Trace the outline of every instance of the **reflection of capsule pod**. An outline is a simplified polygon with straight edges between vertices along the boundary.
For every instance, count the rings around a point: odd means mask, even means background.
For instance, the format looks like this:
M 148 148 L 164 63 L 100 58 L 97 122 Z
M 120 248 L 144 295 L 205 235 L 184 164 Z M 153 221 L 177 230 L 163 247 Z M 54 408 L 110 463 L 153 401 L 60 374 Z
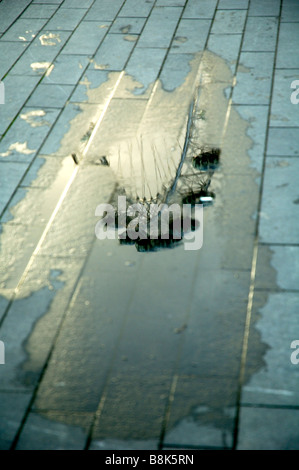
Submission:
M 119 243 L 122 245 L 135 245 L 135 240 L 132 240 L 126 233 L 124 238 L 120 238 L 119 236 Z
M 106 157 L 107 156 L 101 156 L 100 159 L 100 163 L 105 166 L 110 166 L 110 165 Z
M 215 196 L 211 197 L 213 196 L 201 196 L 199 199 L 200 203 L 201 203 L 205 206 L 213 204 Z
M 161 249 L 168 248 L 173 248 L 182 243 L 182 239 L 175 239 L 171 238 L 167 239 L 161 239 L 161 237 L 157 238 L 159 239 L 148 239 L 140 240 L 140 239 L 136 241 L 135 246 L 138 252 L 152 252 L 157 251 Z
M 184 196 L 183 201 L 184 204 L 190 204 L 193 206 L 196 204 L 203 204 L 204 206 L 209 205 L 213 203 L 215 198 L 215 193 L 207 191 L 203 189 L 197 192 L 191 192 Z
M 203 171 L 213 169 L 213 170 L 217 168 L 219 164 L 221 151 L 219 148 L 211 148 L 213 149 L 205 150 L 201 150 L 199 154 L 194 157 L 192 162 L 194 167 Z

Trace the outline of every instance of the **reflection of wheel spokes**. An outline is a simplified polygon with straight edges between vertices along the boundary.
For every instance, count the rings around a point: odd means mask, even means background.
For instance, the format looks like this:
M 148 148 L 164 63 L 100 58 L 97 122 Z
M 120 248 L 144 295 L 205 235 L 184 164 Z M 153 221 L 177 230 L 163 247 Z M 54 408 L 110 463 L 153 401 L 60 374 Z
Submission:
M 175 145 L 170 136 L 158 134 L 152 136 L 139 134 L 135 139 L 121 144 L 123 150 L 119 152 L 118 172 L 122 179 L 123 187 L 123 193 L 127 198 L 127 207 L 137 202 L 145 212 L 148 224 L 150 220 L 150 208 L 152 204 L 159 206 L 172 204 L 181 206 L 185 204 L 193 206 L 200 205 L 206 206 L 212 204 L 215 198 L 215 193 L 209 190 L 212 177 L 219 164 L 221 149 L 214 147 L 200 146 L 196 139 L 198 139 L 196 121 L 197 117 L 198 93 L 190 103 L 185 125 L 185 132 Z M 135 244 L 138 251 L 152 251 L 159 248 L 176 246 L 180 240 L 176 239 L 170 230 L 168 239 L 163 239 L 162 233 L 159 228 L 159 236 L 152 240 L 147 230 L 147 238 L 141 236 L 140 228 L 137 224 L 136 228 L 139 238 L 131 240 L 129 234 L 125 239 L 120 240 L 120 244 Z M 196 226 L 196 221 L 192 224 Z M 126 228 L 128 229 L 129 221 Z M 169 220 L 169 228 L 171 224 Z
M 219 162 L 221 150 L 217 148 L 213 148 L 208 150 L 202 149 L 199 153 L 199 154 L 193 157 L 193 166 L 198 169 L 201 170 L 216 169 L 219 164 Z
M 188 149 L 191 135 L 192 127 L 192 122 L 194 115 L 195 108 L 196 102 L 195 98 L 193 98 L 190 104 L 187 122 L 186 131 L 183 149 L 182 151 L 181 158 L 174 180 L 168 195 L 167 194 L 166 200 L 166 204 L 168 202 L 168 198 L 173 194 L 176 188 L 178 179 L 180 177 L 183 165 L 184 164 Z

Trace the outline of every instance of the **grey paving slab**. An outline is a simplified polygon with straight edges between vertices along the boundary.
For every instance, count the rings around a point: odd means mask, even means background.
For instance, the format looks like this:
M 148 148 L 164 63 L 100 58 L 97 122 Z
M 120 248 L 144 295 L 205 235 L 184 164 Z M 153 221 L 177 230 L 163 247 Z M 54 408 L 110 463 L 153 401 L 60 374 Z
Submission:
M 183 18 L 196 18 L 200 19 L 205 18 L 213 18 L 214 15 L 217 2 L 216 0 L 203 0 L 199 1 L 195 0 L 189 0 L 187 4 L 185 10 L 184 8 Z
M 124 0 L 116 0 L 112 2 L 108 0 L 104 0 L 100 2 L 95 2 L 89 10 L 85 18 L 86 20 L 97 21 L 112 21 L 117 15 L 122 5 L 124 4 Z M 132 16 L 131 14 L 127 16 Z
M 97 69 L 108 70 L 122 70 L 127 62 L 129 58 L 131 52 L 135 45 L 135 41 L 126 40 L 126 36 L 115 34 L 107 34 L 105 38 L 93 59 L 92 66 Z
M 250 382 L 261 370 L 265 370 L 266 366 L 265 357 L 270 347 L 268 343 L 264 341 L 261 334 L 261 330 L 257 327 L 258 321 L 262 318 L 260 313 L 267 303 L 269 296 L 269 291 L 265 290 L 259 289 L 259 282 L 256 276 L 255 283 L 255 289 L 250 312 L 250 322 L 248 342 L 246 350 L 246 361 L 244 371 L 244 378 L 242 386 L 242 395 L 248 387 Z M 270 263 L 272 252 L 268 249 L 266 245 L 263 245 L 264 249 L 258 252 L 259 259 L 258 260 L 259 266 L 257 276 L 259 276 L 262 272 L 260 268 L 263 260 L 265 264 L 262 266 L 263 274 L 269 275 L 269 283 L 271 283 L 271 288 L 274 293 L 276 286 L 276 273 Z M 274 390 L 269 389 L 269 391 L 275 394 Z M 264 394 L 267 394 L 267 390 L 264 390 Z M 255 392 L 260 391 L 255 388 Z M 263 247 L 260 244 L 259 249 Z
M 260 235 L 261 241 L 268 243 L 285 243 L 294 244 L 298 243 L 299 218 L 299 206 L 297 202 L 299 195 L 299 191 L 296 177 L 299 166 L 299 160 L 295 158 L 268 158 L 266 164 L 264 183 L 264 188 L 261 211 L 260 230 Z
M 220 0 L 217 7 L 219 9 L 247 9 L 248 7 L 248 0 Z
M 166 250 L 165 255 L 159 264 L 159 273 L 154 271 L 154 261 L 148 259 L 147 254 L 137 256 L 136 265 L 120 267 L 122 276 L 127 277 L 131 272 L 135 272 L 136 282 L 127 310 L 123 309 L 122 315 L 126 315 L 126 320 L 115 357 L 111 373 L 111 377 L 117 377 L 120 382 L 134 381 L 134 377 L 139 377 L 140 383 L 146 382 L 150 379 L 157 382 L 161 381 L 161 394 L 168 393 L 172 374 L 176 364 L 178 347 L 182 340 L 183 334 L 179 334 L 180 328 L 188 328 L 190 324 L 186 326 L 189 303 L 187 299 L 192 295 L 192 287 L 191 280 L 193 272 L 194 260 L 191 256 L 186 261 L 189 273 L 178 281 L 178 262 L 173 262 L 168 270 L 163 262 L 172 257 Z M 111 256 L 110 261 L 115 267 L 107 267 L 107 276 L 111 283 L 116 271 L 116 258 Z M 149 281 L 152 294 L 152 305 L 144 305 L 144 296 L 148 289 Z M 135 247 L 126 250 L 128 259 L 135 259 Z M 163 293 L 171 291 L 169 286 L 175 286 L 170 296 L 162 303 Z M 121 304 L 121 293 L 115 294 Z M 141 272 L 143 273 L 144 281 L 139 280 Z M 93 266 L 98 258 L 94 256 Z M 159 322 L 159 331 L 155 328 Z M 165 381 L 168 385 L 165 390 Z M 96 251 L 92 250 L 95 256 Z M 111 307 L 107 310 L 111 312 Z
M 298 147 L 299 143 L 299 128 L 278 128 L 270 127 L 269 130 L 268 138 L 267 155 L 288 156 L 295 156 L 299 155 L 299 151 Z
M 71 94 L 74 89 L 74 85 L 64 85 L 45 83 L 40 83 L 34 91 L 27 102 L 27 106 L 31 107 L 46 108 L 63 108 L 69 98 Z
M 26 195 L 26 190 L 23 188 L 17 188 L 15 193 L 9 203 L 7 208 L 4 212 L 1 218 L 1 223 L 6 224 L 4 223 L 10 222 L 15 223 L 14 217 L 11 212 L 11 209 L 21 201 Z M 15 222 L 20 223 L 20 219 Z M 21 223 L 23 222 L 22 220 Z
M 265 1 L 261 2 L 258 0 L 251 0 L 250 3 L 249 12 L 249 16 L 278 16 L 280 11 L 280 1 L 278 0 L 263 0 Z
M 73 34 L 66 45 L 63 49 L 62 54 L 80 54 L 93 55 L 96 51 L 105 35 L 108 29 L 109 23 L 102 22 L 98 22 L 82 21 Z
M 298 410 L 288 409 L 282 409 L 251 407 L 241 407 L 240 420 L 239 428 L 240 428 L 237 450 L 299 450 L 298 431 Z
M 120 17 L 148 17 L 149 14 L 154 5 L 154 0 L 126 0 L 123 4 L 123 5 L 118 15 Z
M 290 246 L 263 245 L 259 246 L 256 275 L 256 285 L 258 289 L 272 289 L 299 290 L 299 246 Z
M 298 292 L 268 292 L 260 290 L 255 292 L 252 315 L 254 321 L 250 330 L 246 364 L 247 378 L 242 390 L 242 397 L 241 402 L 244 404 L 273 406 L 298 406 L 299 395 L 298 388 L 298 379 L 299 369 L 296 362 L 298 354 L 296 350 L 296 346 L 292 345 L 293 341 L 297 341 L 298 321 L 297 309 L 298 301 Z M 273 277 L 268 269 L 267 273 Z
M 95 209 L 98 204 L 108 202 L 111 195 L 111 185 L 114 186 L 115 182 L 110 173 L 101 173 L 108 169 L 98 165 L 88 165 L 81 168 L 76 177 L 77 182 L 85 188 L 84 191 L 78 191 L 76 186 L 70 188 L 67 198 L 62 205 L 56 218 L 51 227 L 40 251 L 41 255 L 55 256 L 76 257 L 84 260 L 89 252 L 95 239 L 95 227 L 97 220 L 95 216 Z M 99 188 L 97 193 L 94 188 Z
M 82 423 L 82 427 L 76 426 L 72 426 L 67 424 L 68 417 L 63 414 L 52 413 L 45 413 L 45 415 L 41 416 L 36 413 L 30 413 L 27 419 L 15 450 L 84 450 L 87 437 L 86 433 L 83 427 L 87 428 L 90 426 L 92 417 L 87 415 L 82 416 L 78 415 L 74 417 L 78 422 Z M 45 418 L 49 415 L 49 419 Z
M 90 277 L 82 278 L 80 290 L 76 302 L 64 323 L 64 327 L 59 336 L 50 362 L 38 392 L 35 409 L 46 409 L 66 411 L 76 411 L 95 412 L 100 400 L 112 357 L 123 321 L 124 307 L 129 301 L 132 287 L 128 289 L 129 285 L 136 276 L 136 272 L 127 272 L 127 280 L 115 278 L 116 282 L 113 287 L 104 274 L 98 274 L 98 280 L 100 299 L 90 289 L 95 283 Z M 119 294 L 123 300 L 121 305 L 119 301 Z M 117 297 L 113 288 L 117 288 Z M 76 368 L 72 367 L 75 362 Z M 59 386 L 62 381 L 63 385 Z
M 20 188 L 25 187 L 46 188 L 51 186 L 57 177 L 63 166 L 64 158 L 58 156 L 54 159 L 50 156 L 37 156 L 32 163 L 21 183 Z
M 182 54 L 184 52 L 189 54 L 198 52 L 204 49 L 208 35 L 209 30 L 210 26 L 210 20 L 202 19 L 204 20 L 190 19 L 182 19 L 177 30 L 172 44 L 171 51 L 173 53 L 177 52 Z
M 3 32 L 20 16 L 26 7 L 30 4 L 30 0 L 22 0 L 18 1 L 18 5 L 14 4 L 14 8 L 12 8 L 12 4 L 11 1 L 7 0 L 3 0 L 1 3 L 0 8 L 0 31 Z
M 228 172 L 224 173 L 223 182 L 225 184 L 221 190 L 218 186 L 216 196 L 220 210 L 216 212 L 206 211 L 204 224 L 205 230 L 202 249 L 200 251 L 201 265 L 203 270 L 218 270 L 222 273 L 223 270 L 228 270 L 227 276 L 236 270 L 236 276 L 233 281 L 240 284 L 246 272 L 251 269 L 253 244 L 255 229 L 255 221 L 253 216 L 258 203 L 258 187 L 253 180 L 252 169 L 249 174 L 240 172 L 233 175 Z M 238 272 L 243 270 L 244 274 L 239 278 Z M 215 279 L 215 283 L 221 282 L 218 276 Z M 212 276 L 209 281 L 214 282 L 214 278 Z M 218 307 L 215 307 L 215 316 Z M 225 272 L 220 276 L 225 276 Z M 226 205 L 223 201 L 227 201 Z
M 1 79 L 9 70 L 25 50 L 28 45 L 27 43 L 16 43 L 4 42 L 0 41 L 0 53 L 1 57 L 0 72 Z
M 163 89 L 169 92 L 173 91 L 184 83 L 184 81 L 188 73 L 191 69 L 190 65 L 189 65 L 193 58 L 192 54 L 169 53 L 164 64 L 160 77 L 162 83 Z
M 299 22 L 299 18 L 298 5 L 296 1 L 297 0 L 287 0 L 289 1 L 284 1 L 282 5 L 281 17 L 281 21 L 284 22 Z
M 0 144 L 0 156 L 1 160 L 5 159 L 6 161 L 17 162 L 24 162 L 28 163 L 32 161 L 50 130 L 60 111 L 57 109 L 37 108 L 23 107 L 20 114 L 12 125 Z
M 2 37 L 1 40 L 10 41 L 22 41 L 31 42 L 35 38 L 38 33 L 43 27 L 47 21 L 47 19 L 35 19 L 34 23 L 31 19 L 21 18 L 12 25 Z
M 280 69 L 275 71 L 274 80 L 273 98 L 272 98 L 270 122 L 270 126 L 275 127 L 299 127 L 299 120 L 298 105 L 291 102 L 291 96 L 294 90 L 291 86 L 294 81 L 298 80 L 299 74 L 299 69 L 295 70 L 290 70 L 286 69 L 284 70 Z
M 217 10 L 211 31 L 211 33 L 227 33 L 225 34 L 234 33 L 243 33 L 244 27 L 246 16 L 246 10 Z
M 12 222 L 14 225 L 14 218 L 11 212 L 11 208 L 12 208 L 22 200 L 26 195 L 26 190 L 23 188 L 17 188 L 15 193 L 11 199 L 8 205 L 1 218 L 1 223 L 5 224 L 8 222 Z
M 232 444 L 232 440 L 234 425 L 234 419 L 237 388 L 237 382 L 227 378 L 211 378 L 201 377 L 194 375 L 179 375 L 170 408 L 169 419 L 167 426 L 164 442 L 164 446 L 186 445 L 188 446 L 230 448 Z
M 280 27 L 278 47 L 277 51 L 276 68 L 299 68 L 299 57 L 296 45 L 298 44 L 299 38 L 299 29 L 297 23 L 281 23 Z
M 1 167 L 0 178 L 1 183 L 0 202 L 0 214 L 3 210 L 7 204 L 12 196 L 21 179 L 25 173 L 28 165 L 24 163 L 18 163 L 0 162 Z
M 135 78 L 136 81 L 143 85 L 143 88 L 139 88 L 135 90 L 134 94 L 140 95 L 146 91 L 150 84 L 154 82 L 158 76 L 160 70 L 164 59 L 166 55 L 167 51 L 166 49 L 146 48 L 147 49 L 136 47 L 125 69 L 127 74 L 128 74 Z
M 131 376 L 123 377 L 110 383 L 104 407 L 100 417 L 97 421 L 94 430 L 94 439 L 99 440 L 104 440 L 108 435 L 112 439 L 133 441 L 137 440 L 144 441 L 158 441 L 160 436 L 163 417 L 167 403 L 167 392 L 170 386 L 169 378 L 165 378 L 157 375 L 155 376 L 141 379 L 137 376 Z M 111 407 L 119 410 L 119 413 L 111 413 Z
M 4 134 L 5 131 L 11 122 L 18 113 L 29 96 L 35 87 L 38 81 L 37 77 L 26 77 L 26 80 L 22 77 L 7 77 L 3 81 L 5 85 L 5 105 L 1 107 L 1 111 L 0 132 Z
M 10 450 L 12 442 L 15 436 L 18 431 L 21 422 L 29 404 L 31 398 L 31 394 L 26 392 L 22 393 L 14 393 L 13 391 L 5 392 L 0 391 L 0 396 L 0 443 L 0 450 Z
M 60 194 L 59 190 L 64 189 L 66 183 L 74 168 L 74 164 L 71 158 L 57 158 L 45 157 L 43 166 L 41 165 L 37 168 L 32 166 L 26 174 L 27 182 L 23 183 L 16 191 L 7 208 L 3 215 L 2 219 L 3 223 L 10 222 L 7 231 L 14 225 L 22 225 L 26 224 L 26 237 L 30 240 L 30 230 L 35 226 L 37 233 L 32 233 L 32 239 L 29 246 L 34 246 L 34 238 L 35 236 L 36 245 L 44 230 L 46 223 L 50 218 L 58 202 Z M 49 169 L 49 173 L 45 176 L 45 171 Z M 35 212 L 31 209 L 35 206 Z M 38 160 L 41 160 L 38 156 Z M 50 163 L 52 159 L 53 163 Z M 55 168 L 56 174 L 54 172 Z
M 233 102 L 237 104 L 255 104 L 260 105 L 269 103 L 271 89 L 274 55 L 272 52 L 262 52 L 258 53 L 250 52 L 241 52 L 240 60 L 237 72 L 237 82 L 233 92 Z
M 298 292 L 271 292 L 258 310 L 258 318 L 254 326 L 261 336 L 261 341 L 268 346 L 263 356 L 263 363 L 257 372 L 252 375 L 243 388 L 242 397 L 242 403 L 249 403 L 275 405 L 298 405 L 299 396 L 298 387 L 298 378 L 299 370 L 298 365 L 291 363 L 291 355 L 296 352 L 291 346 L 292 341 L 297 340 L 298 322 L 297 308 L 298 302 Z M 256 302 L 258 306 L 259 299 L 263 294 L 257 291 L 255 304 Z M 255 346 L 252 340 L 249 344 L 249 355 Z
M 58 8 L 60 6 L 57 4 L 30 4 L 22 14 L 21 16 L 22 20 L 24 18 L 36 19 L 45 18 L 51 18 L 51 17 Z
M 207 45 L 207 49 L 216 54 L 220 56 L 228 62 L 231 69 L 234 74 L 235 72 L 237 63 L 237 59 L 242 39 L 242 35 L 240 34 L 229 35 L 225 34 L 210 34 Z
M 48 175 L 49 188 L 40 186 L 37 185 L 43 182 L 38 174 L 37 179 L 39 181 L 32 185 L 27 185 L 27 187 L 21 187 L 17 189 L 7 208 L 2 217 L 3 223 L 9 223 L 3 227 L 8 231 L 15 225 L 22 225 L 26 224 L 26 236 L 30 238 L 29 233 L 34 224 L 38 233 L 32 233 L 31 247 L 35 247 L 34 243 L 37 245 L 45 227 L 46 223 L 50 218 L 54 210 L 59 199 L 58 195 L 51 198 L 48 196 L 51 192 L 51 187 L 56 187 L 57 192 L 63 185 L 59 185 L 51 182 L 51 175 Z M 59 170 L 64 169 L 62 165 L 67 163 L 60 160 L 59 158 L 60 167 L 56 165 L 58 175 L 57 180 L 59 177 Z M 36 205 L 35 215 L 32 214 L 32 207 Z M 72 160 L 69 161 L 72 170 Z M 40 174 L 45 168 L 44 166 L 39 173 Z
M 249 17 L 246 26 L 242 47 L 242 51 L 275 51 L 276 47 L 276 43 L 278 26 L 278 19 L 275 17 Z
M 255 168 L 260 174 L 262 171 L 263 162 L 265 150 L 267 123 L 268 120 L 269 106 L 233 106 L 238 112 L 241 116 L 241 117 L 249 122 L 249 126 L 247 130 L 247 135 L 252 139 L 252 145 L 248 152 L 252 162 L 251 167 Z
M 73 31 L 78 25 L 83 18 L 86 13 L 86 9 L 66 8 L 68 9 L 59 8 L 55 14 L 50 20 L 47 24 L 47 29 L 53 32 L 62 30 L 67 31 Z
M 237 382 L 227 378 L 209 378 L 192 375 L 180 375 L 178 378 L 172 402 L 170 408 L 169 419 L 166 430 L 164 442 L 164 446 L 194 446 L 207 448 L 212 447 L 227 448 L 231 448 L 233 435 L 235 410 L 234 406 L 236 402 Z
M 140 34 L 144 26 L 146 19 L 147 18 L 139 17 L 117 17 L 114 21 L 111 27 L 109 32 L 111 33 L 132 34 Z
M 76 85 L 81 76 L 89 63 L 88 57 L 81 55 L 70 55 L 64 54 L 57 57 L 53 63 L 53 68 L 50 73 L 47 74 L 44 80 L 44 83 L 73 85 Z
M 103 70 L 92 70 L 93 63 L 90 64 L 84 75 L 76 87 L 74 92 L 71 97 L 70 102 L 83 102 L 103 104 L 106 100 L 108 91 L 111 91 L 111 87 L 112 83 L 116 83 L 117 79 L 119 76 L 119 72 L 111 72 Z M 95 91 L 95 92 L 92 97 L 90 91 Z M 109 90 L 106 88 L 109 87 Z
M 177 26 L 182 11 L 182 7 L 155 7 L 152 11 L 142 33 L 138 42 L 138 47 L 164 48 L 169 46 L 172 38 Z
M 67 259 L 59 258 L 38 256 L 29 270 L 25 281 L 19 291 L 18 299 L 13 304 L 2 326 L 1 335 L 5 333 L 7 340 L 7 368 L 1 387 L 10 390 L 16 389 L 30 391 L 35 386 L 45 365 L 74 290 L 83 263 L 81 259 L 72 256 Z M 15 242 L 13 246 L 19 250 L 19 259 L 26 250 L 32 255 L 32 248 L 29 243 L 36 241 L 29 238 L 26 242 L 27 247 L 21 244 L 17 247 Z M 23 235 L 30 231 L 30 227 L 20 226 L 9 227 L 9 235 L 14 236 L 13 228 L 21 228 Z M 18 327 L 11 326 L 14 321 L 18 322 Z M 1 289 L 4 293 L 7 289 Z M 4 241 L 2 236 L 2 246 Z
M 229 377 L 233 379 L 238 376 L 247 304 L 249 272 L 223 270 L 219 272 L 211 270 L 203 273 L 200 269 L 195 283 L 198 287 L 195 291 L 187 327 L 184 333 L 185 339 L 182 349 L 179 368 L 179 373 L 183 375 L 193 375 L 209 377 Z M 214 295 L 206 296 L 207 286 L 211 284 L 213 278 L 213 287 Z M 213 347 L 216 343 L 221 353 L 221 361 L 217 361 L 217 353 Z M 233 306 L 230 300 L 233 296 L 234 300 Z
M 23 390 L 32 392 L 37 383 L 42 369 L 43 363 L 47 358 L 43 356 L 39 365 L 26 368 L 24 365 L 28 358 L 26 350 L 26 341 L 28 336 L 30 336 L 35 324 L 42 316 L 46 314 L 50 304 L 55 296 L 55 292 L 61 288 L 63 284 L 54 277 L 58 277 L 58 273 L 53 272 L 50 280 L 52 287 L 50 291 L 49 286 L 45 286 L 28 296 L 27 298 L 15 300 L 10 309 L 1 327 L 1 337 L 5 344 L 6 363 L 4 368 L 1 372 L 1 390 Z
M 31 75 L 40 76 L 44 74 L 50 66 L 52 62 L 58 54 L 69 37 L 72 32 L 60 31 L 54 33 L 48 30 L 42 30 L 40 33 L 30 45 L 21 58 L 20 58 L 11 71 L 11 74 L 16 75 Z

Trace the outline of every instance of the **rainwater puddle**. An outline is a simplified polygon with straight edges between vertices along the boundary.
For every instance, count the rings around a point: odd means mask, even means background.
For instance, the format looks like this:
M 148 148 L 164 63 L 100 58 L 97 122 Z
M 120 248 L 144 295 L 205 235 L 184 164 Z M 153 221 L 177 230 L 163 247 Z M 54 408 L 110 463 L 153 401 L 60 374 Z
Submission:
M 203 240 L 201 264 L 203 272 L 214 267 L 215 272 L 228 276 L 233 269 L 247 271 L 250 266 L 236 255 L 245 251 L 243 242 L 254 225 L 250 217 L 256 209 L 255 200 L 240 196 L 245 187 L 249 195 L 257 193 L 256 172 L 249 168 L 250 160 L 248 152 L 253 143 L 247 134 L 248 122 L 242 119 L 225 95 L 225 90 L 234 83 L 230 68 L 221 58 L 210 52 L 196 54 L 190 64 L 190 70 L 182 82 L 170 92 L 165 76 L 148 87 L 143 95 L 138 92 L 143 85 L 137 78 L 121 73 L 110 73 L 107 81 L 97 88 L 92 88 L 88 80 L 81 82 L 86 86 L 87 104 L 78 103 L 78 112 L 70 123 L 70 128 L 61 141 L 58 154 L 63 155 L 70 168 L 60 174 L 47 196 L 45 207 L 57 204 L 57 197 L 70 179 L 76 165 L 78 174 L 91 169 L 98 177 L 86 191 L 92 190 L 94 209 L 105 201 L 101 191 L 110 177 L 110 195 L 109 203 L 116 214 L 118 197 L 126 197 L 126 209 L 133 204 L 141 204 L 148 220 L 151 205 L 177 204 L 180 209 L 187 203 L 192 209 L 197 205 L 204 206 L 204 223 L 208 228 L 207 241 Z M 101 267 L 102 256 L 93 261 L 99 264 L 90 282 L 108 278 L 114 284 L 119 277 L 121 250 L 123 254 L 123 267 L 126 271 L 125 279 L 137 272 L 139 256 L 146 266 L 138 278 L 139 289 L 146 283 L 145 293 L 158 298 L 152 312 L 158 312 L 161 321 L 159 298 L 160 291 L 150 266 L 160 262 L 160 269 L 164 278 L 171 275 L 175 277 L 179 288 L 182 278 L 188 288 L 193 282 L 194 257 L 185 257 L 181 250 L 177 250 L 179 262 L 162 248 L 181 246 L 185 227 L 179 226 L 181 238 L 157 239 L 121 240 L 117 258 L 109 244 L 109 240 L 105 240 L 105 249 L 98 251 L 109 259 L 109 271 Z M 150 406 L 160 404 L 161 396 L 168 397 L 173 392 L 175 417 L 170 423 L 171 429 L 191 415 L 191 406 L 186 407 L 186 399 L 173 391 L 162 380 L 157 389 L 150 389 Z M 130 389 L 130 402 L 140 402 L 139 373 L 145 369 L 141 357 L 138 370 L 139 353 L 133 357 L 137 380 L 129 384 L 125 381 L 119 397 L 120 403 L 126 404 L 126 392 Z M 179 321 L 172 329 L 172 336 L 163 335 L 163 341 L 157 341 L 156 347 L 172 347 L 173 337 L 181 339 L 191 330 L 185 317 L 185 303 L 180 312 Z M 38 355 L 38 348 L 30 348 L 30 338 L 34 337 L 39 345 L 42 333 L 36 335 L 37 327 L 42 332 L 48 314 L 44 314 L 28 336 L 26 369 L 30 370 Z M 174 362 L 164 363 L 165 357 L 173 360 L 172 354 L 160 355 L 156 363 L 157 376 L 162 378 L 166 369 L 170 379 L 176 369 Z M 151 411 L 144 400 L 140 413 L 140 427 L 149 434 L 145 438 L 154 438 L 154 431 L 144 429 L 144 422 L 151 419 Z M 215 418 L 209 410 L 195 416 L 194 420 L 204 424 L 208 428 L 214 425 Z M 34 189 L 29 189 L 27 195 L 14 209 L 16 218 L 29 203 L 33 211 L 32 199 Z M 51 417 L 51 412 L 46 416 L 69 425 L 79 425 L 72 412 Z M 64 366 L 69 357 L 67 352 L 65 361 L 49 364 L 49 368 L 62 375 L 76 368 Z M 1 236 L 1 242 L 7 255 L 11 256 L 9 231 L 5 224 Z M 117 425 L 107 437 L 128 439 L 131 431 L 126 429 L 118 431 Z M 50 390 L 53 404 L 60 403 L 63 388 L 61 380 L 56 390 Z M 84 394 L 88 371 L 83 360 L 82 378 L 78 392 Z M 47 394 L 39 393 L 40 415 L 48 407 Z M 143 334 L 151 325 L 143 322 L 147 318 L 139 315 L 135 318 Z M 190 232 L 202 229 L 191 211 Z M 93 299 L 92 295 L 83 301 L 87 312 L 100 313 L 88 303 Z M 71 377 L 64 395 L 72 402 L 73 385 Z M 219 305 L 210 304 L 206 295 L 207 308 L 203 308 L 202 313 L 216 311 Z M 208 282 L 210 290 L 217 292 L 218 285 L 212 275 Z M 143 345 L 137 343 L 139 332 L 130 344 L 143 352 Z M 227 422 L 219 419 L 216 423 L 216 430 L 227 428 Z M 190 350 L 197 347 L 197 338 L 190 337 Z M 102 373 L 97 363 L 92 382 Z M 141 252 L 160 250 L 156 258 Z M 22 243 L 27 244 L 32 233 L 23 235 Z M 169 312 L 168 295 L 162 307 Z M 74 339 L 82 332 L 74 325 Z M 243 179 L 234 178 L 234 172 L 244 175 Z M 78 237 L 78 246 L 74 246 L 75 253 L 83 239 Z M 100 400 L 100 389 L 96 389 L 96 398 Z M 118 296 L 115 289 L 109 301 Z M 125 222 L 125 229 L 132 222 L 131 218 Z M 236 320 L 228 314 L 225 321 Z M 78 194 L 86 188 L 77 186 Z M 105 318 L 104 311 L 95 318 Z M 39 177 L 47 172 L 40 168 Z M 91 228 L 85 221 L 85 232 Z M 95 362 L 92 351 L 91 369 Z M 101 247 L 99 239 L 93 245 Z M 20 267 L 14 279 L 23 271 Z M 139 439 L 139 427 L 134 438 Z M 98 290 L 103 297 L 105 288 Z M 52 212 L 45 209 L 47 218 Z M 66 262 L 63 269 L 68 272 L 68 266 Z M 93 231 L 97 222 L 94 216 Z M 107 312 L 107 319 L 114 312 Z M 96 308 L 104 308 L 101 302 Z M 158 406 L 157 416 L 162 414 Z M 40 241 L 41 232 L 35 241 Z M 48 273 L 45 265 L 45 280 Z M 118 305 L 124 302 L 119 297 Z M 72 183 L 76 186 L 77 176 Z M 75 205 L 71 200 L 69 206 Z

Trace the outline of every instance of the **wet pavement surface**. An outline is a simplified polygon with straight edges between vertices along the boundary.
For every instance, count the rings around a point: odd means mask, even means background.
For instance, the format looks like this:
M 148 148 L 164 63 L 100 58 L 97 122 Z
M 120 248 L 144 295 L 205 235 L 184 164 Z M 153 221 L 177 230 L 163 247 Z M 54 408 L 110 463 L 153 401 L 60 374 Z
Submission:
M 299 360 L 296 353 L 299 347 L 299 187 L 297 182 L 299 169 L 299 56 L 296 50 L 299 37 L 299 5 L 297 0 L 82 0 L 16 0 L 1 0 L 0 11 L 0 291 L 0 449 L 164 450 L 169 449 L 299 449 Z M 182 237 L 167 244 L 160 233 L 154 241 L 117 239 L 122 214 L 113 212 L 107 237 L 100 237 L 104 203 L 115 210 L 124 195 L 128 205 L 142 207 L 148 222 L 150 204 L 174 204 L 179 209 L 185 205 L 203 204 L 203 212 L 189 213 L 192 224 Z

